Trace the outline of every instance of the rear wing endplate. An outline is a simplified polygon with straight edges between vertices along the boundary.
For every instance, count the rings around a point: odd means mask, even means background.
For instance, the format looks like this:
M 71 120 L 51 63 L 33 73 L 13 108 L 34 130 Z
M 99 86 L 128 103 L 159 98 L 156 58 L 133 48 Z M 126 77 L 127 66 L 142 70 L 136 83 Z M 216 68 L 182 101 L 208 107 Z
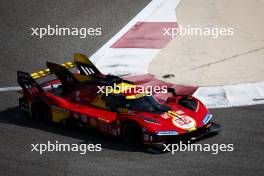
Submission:
M 17 71 L 17 78 L 18 83 L 22 88 L 24 92 L 24 93 L 34 95 L 32 94 L 37 94 L 41 92 L 43 92 L 43 90 L 38 83 L 34 80 L 30 74 L 25 72 L 19 71 Z

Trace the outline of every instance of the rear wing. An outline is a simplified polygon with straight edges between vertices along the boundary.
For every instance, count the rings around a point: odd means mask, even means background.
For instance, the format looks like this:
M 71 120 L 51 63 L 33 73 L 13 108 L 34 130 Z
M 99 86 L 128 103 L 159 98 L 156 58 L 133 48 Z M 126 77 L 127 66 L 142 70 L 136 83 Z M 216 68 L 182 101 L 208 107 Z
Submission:
M 46 68 L 48 69 L 38 71 L 31 74 L 31 76 L 33 79 L 37 79 L 47 76 L 51 74 L 51 72 L 49 68 Z M 68 69 L 76 67 L 76 66 L 74 62 L 66 62 L 60 65 Z
M 76 54 L 78 53 L 74 54 L 74 62 L 70 61 L 66 62 L 60 65 L 68 69 L 77 67 L 78 70 L 81 75 L 93 76 L 94 75 L 102 75 L 102 74 L 97 68 L 86 56 L 82 54 Z M 38 79 L 49 75 L 53 73 L 51 71 L 48 67 L 47 69 L 38 71 L 31 74 L 32 78 L 34 79 Z
M 69 70 L 65 67 L 61 65 L 49 62 L 47 62 L 47 67 L 49 68 L 50 72 L 55 74 L 60 81 L 62 85 L 64 90 L 67 90 L 67 92 L 71 91 L 75 86 L 79 84 L 79 82 Z
M 70 87 L 74 85 L 77 85 L 79 81 L 77 79 L 68 69 L 77 67 L 78 70 L 80 74 L 85 76 L 94 78 L 94 76 L 98 75 L 102 75 L 101 73 L 96 67 L 85 55 L 79 54 L 74 54 L 74 62 L 69 61 L 62 64 L 61 65 L 49 62 L 47 62 L 47 69 L 38 71 L 31 74 L 25 72 L 19 71 L 17 73 L 17 77 L 19 85 L 21 86 L 24 92 L 31 94 L 35 93 L 42 92 L 44 91 L 40 85 L 36 82 L 36 79 L 42 78 L 54 73 L 58 78 L 61 82 L 61 84 L 65 87 Z

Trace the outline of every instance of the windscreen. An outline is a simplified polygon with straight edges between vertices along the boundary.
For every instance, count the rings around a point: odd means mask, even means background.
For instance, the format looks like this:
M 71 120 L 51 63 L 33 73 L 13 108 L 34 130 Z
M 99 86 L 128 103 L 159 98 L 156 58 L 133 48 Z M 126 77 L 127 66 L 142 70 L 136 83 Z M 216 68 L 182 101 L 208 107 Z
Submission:
M 153 96 L 146 96 L 142 97 L 133 99 L 127 99 L 126 102 L 126 107 L 131 110 L 138 111 L 146 112 L 161 113 L 166 112 L 170 110 L 171 110 L 171 108 L 165 105 L 160 104 Z

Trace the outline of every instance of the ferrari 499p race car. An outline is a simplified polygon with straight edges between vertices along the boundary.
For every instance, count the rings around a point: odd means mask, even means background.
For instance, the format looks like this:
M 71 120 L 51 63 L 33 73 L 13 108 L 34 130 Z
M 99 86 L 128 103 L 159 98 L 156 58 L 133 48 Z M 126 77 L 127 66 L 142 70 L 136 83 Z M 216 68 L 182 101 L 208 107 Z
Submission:
M 193 140 L 209 134 L 216 134 L 221 127 L 211 121 L 212 116 L 204 105 L 197 99 L 188 95 L 178 95 L 174 89 L 168 88 L 169 97 L 165 101 L 161 101 L 153 95 L 146 92 L 140 93 L 136 91 L 137 85 L 120 77 L 102 74 L 90 60 L 85 55 L 79 54 L 74 54 L 74 62 L 67 62 L 61 65 L 53 63 L 47 62 L 47 69 L 30 74 L 25 72 L 19 71 L 17 73 L 18 82 L 22 89 L 23 96 L 19 99 L 20 112 L 41 121 L 50 121 L 65 124 L 69 124 L 73 123 L 79 126 L 94 128 L 103 133 L 115 136 L 121 136 L 125 142 L 132 146 L 137 147 L 146 145 L 150 146 L 154 146 L 176 141 L 183 138 L 189 140 Z M 103 86 L 112 89 L 108 92 L 98 90 Z

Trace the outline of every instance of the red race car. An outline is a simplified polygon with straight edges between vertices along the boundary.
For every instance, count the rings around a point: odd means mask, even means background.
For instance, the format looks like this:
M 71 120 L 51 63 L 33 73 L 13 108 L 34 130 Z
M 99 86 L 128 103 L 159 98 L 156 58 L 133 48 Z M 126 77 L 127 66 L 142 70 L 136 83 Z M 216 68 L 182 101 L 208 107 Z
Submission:
M 69 124 L 74 123 L 84 127 L 91 127 L 103 133 L 115 136 L 121 136 L 129 145 L 137 147 L 138 146 L 148 145 L 153 146 L 176 141 L 182 139 L 193 140 L 209 134 L 216 134 L 221 127 L 211 121 L 212 116 L 204 105 L 197 99 L 191 96 L 185 95 L 177 95 L 174 89 L 168 88 L 166 93 L 170 95 L 163 102 L 147 91 L 138 92 L 140 86 L 116 76 L 102 74 L 90 60 L 85 56 L 81 54 L 74 54 L 74 62 L 67 62 L 61 65 L 53 63 L 47 62 L 48 69 L 29 74 L 21 71 L 17 71 L 18 82 L 22 89 L 23 96 L 19 100 L 19 106 L 22 113 L 42 121 L 50 121 L 65 124 Z M 45 79 L 44 83 L 38 83 L 41 79 Z

